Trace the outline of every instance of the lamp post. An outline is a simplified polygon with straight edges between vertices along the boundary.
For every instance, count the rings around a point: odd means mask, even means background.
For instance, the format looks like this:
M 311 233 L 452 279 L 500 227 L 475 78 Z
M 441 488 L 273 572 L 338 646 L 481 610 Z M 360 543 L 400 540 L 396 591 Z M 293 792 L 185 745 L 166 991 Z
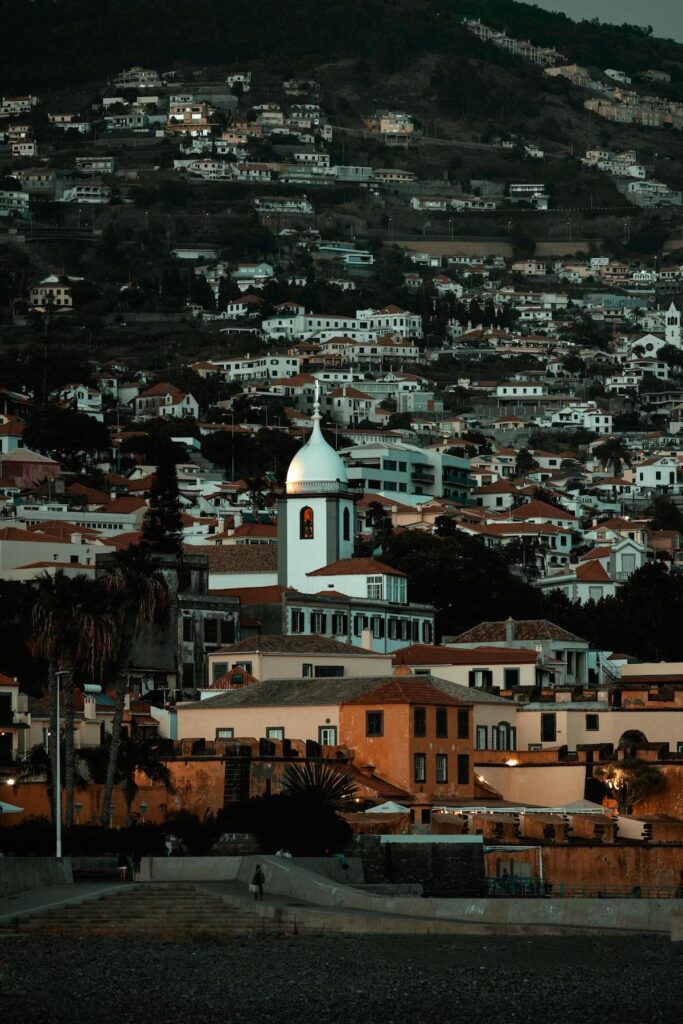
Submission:
M 140 813 L 142 818 L 142 824 L 145 825 L 145 816 L 148 810 L 148 806 L 146 802 L 142 801 L 139 806 Z
M 80 818 L 81 812 L 83 808 L 83 804 L 79 801 L 76 801 L 74 805 L 75 813 L 76 811 L 77 824 L 80 825 Z
M 61 784 L 61 734 L 60 711 L 60 689 L 61 677 L 70 675 L 69 670 L 60 670 L 55 673 L 56 685 L 56 735 L 55 740 L 56 746 L 55 789 L 55 810 L 56 828 L 55 855 L 57 859 L 61 859 L 62 855 Z

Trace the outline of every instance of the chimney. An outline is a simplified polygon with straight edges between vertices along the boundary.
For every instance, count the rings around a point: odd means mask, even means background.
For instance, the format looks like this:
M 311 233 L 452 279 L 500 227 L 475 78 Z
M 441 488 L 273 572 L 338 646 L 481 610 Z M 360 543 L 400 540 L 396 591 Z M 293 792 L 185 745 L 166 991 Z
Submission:
M 515 641 L 515 620 L 510 616 L 505 623 L 505 640 L 509 643 Z
M 369 651 L 373 651 L 372 635 L 372 631 L 369 629 L 363 629 L 361 635 L 361 648 Z

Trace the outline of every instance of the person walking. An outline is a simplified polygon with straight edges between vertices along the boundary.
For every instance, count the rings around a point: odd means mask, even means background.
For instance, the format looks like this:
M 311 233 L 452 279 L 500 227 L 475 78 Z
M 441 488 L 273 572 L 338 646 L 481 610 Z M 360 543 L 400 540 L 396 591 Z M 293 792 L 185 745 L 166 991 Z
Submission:
M 141 872 L 141 856 L 140 852 L 136 850 L 132 856 L 132 873 L 134 881 L 139 881 Z
M 261 864 L 257 864 L 250 889 L 253 891 L 255 900 L 263 900 L 263 889 L 265 881 L 265 877 L 260 865 Z
M 128 865 L 128 860 L 126 854 L 123 852 L 121 852 L 118 857 L 118 866 L 120 881 L 125 882 L 127 877 Z

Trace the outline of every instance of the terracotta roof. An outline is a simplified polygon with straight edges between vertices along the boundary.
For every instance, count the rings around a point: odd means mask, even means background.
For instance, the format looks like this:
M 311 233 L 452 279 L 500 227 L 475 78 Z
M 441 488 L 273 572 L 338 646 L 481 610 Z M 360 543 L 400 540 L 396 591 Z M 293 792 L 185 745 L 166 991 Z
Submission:
M 394 652 L 393 661 L 395 665 L 471 665 L 508 664 L 535 664 L 539 654 L 534 650 L 511 647 L 488 647 L 484 646 L 466 649 L 420 644 L 415 644 Z
M 249 545 L 185 545 L 188 554 L 207 555 L 209 562 L 209 573 L 231 574 L 238 575 L 246 573 L 277 573 L 277 544 Z
M 563 509 L 554 506 L 539 500 L 534 500 L 512 511 L 511 515 L 515 518 L 520 519 L 526 519 L 542 517 L 552 519 L 561 519 L 576 522 L 576 517 Z
M 579 560 L 580 562 L 589 561 L 596 559 L 601 559 L 607 557 L 611 554 L 612 548 L 609 546 L 603 546 L 601 547 L 595 547 L 588 552 L 580 556 Z
M 578 565 L 575 571 L 576 581 L 585 582 L 610 582 L 610 577 L 599 560 L 592 560 Z
M 147 503 L 141 498 L 127 496 L 117 497 L 117 498 L 100 508 L 98 512 L 109 514 L 130 514 L 147 508 Z
M 0 673 L 0 686 L 7 687 L 18 687 L 19 684 L 17 680 L 2 673 Z
M 377 657 L 385 658 L 386 656 L 327 637 L 315 634 L 296 636 L 289 636 L 278 634 L 265 634 L 257 637 L 245 638 L 237 643 L 219 648 L 220 654 L 295 654 L 299 655 L 316 654 L 328 654 L 350 656 Z
M 416 676 L 395 676 L 390 680 L 382 683 L 365 693 L 346 702 L 352 704 L 376 705 L 387 704 L 412 704 L 449 705 L 459 705 L 464 702 L 439 689 L 424 677 Z
M 66 488 L 66 494 L 83 496 L 86 500 L 88 504 L 97 505 L 102 505 L 110 501 L 110 495 L 103 491 L 93 488 L 88 487 L 80 483 L 76 482 Z
M 277 538 L 277 525 L 270 523 L 243 523 L 237 527 L 230 533 L 223 534 L 224 536 L 237 538 L 248 537 L 273 538 Z
M 320 705 L 338 706 L 384 683 L 391 681 L 389 676 L 373 677 L 293 678 L 281 678 L 265 680 L 250 686 L 222 692 L 203 700 L 179 704 L 179 711 L 190 710 L 234 709 L 253 707 L 311 706 Z
M 278 585 L 271 586 L 238 588 L 210 589 L 210 594 L 232 596 L 239 598 L 242 607 L 263 604 L 280 604 L 283 595 L 289 592 L 294 592 L 289 588 Z
M 260 681 L 253 675 L 240 666 L 233 666 L 229 671 L 208 685 L 205 689 L 220 691 L 236 689 L 243 686 L 254 685 Z
M 313 572 L 307 573 L 308 577 L 323 576 L 348 575 L 390 575 L 404 577 L 404 573 L 380 562 L 373 558 L 348 558 L 339 560 Z
M 537 620 L 511 620 L 514 630 L 514 640 L 532 642 L 545 640 L 558 641 L 583 642 L 581 638 L 546 619 Z M 449 638 L 450 643 L 473 643 L 506 642 L 506 620 L 483 622 L 472 628 L 454 637 Z

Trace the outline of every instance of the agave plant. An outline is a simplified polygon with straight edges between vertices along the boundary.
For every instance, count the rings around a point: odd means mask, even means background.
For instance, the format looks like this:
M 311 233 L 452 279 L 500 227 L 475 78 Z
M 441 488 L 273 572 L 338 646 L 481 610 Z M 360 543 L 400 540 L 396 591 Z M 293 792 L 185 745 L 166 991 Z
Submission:
M 289 796 L 317 802 L 335 809 L 340 807 L 355 795 L 357 788 L 353 771 L 349 767 L 320 759 L 288 764 L 283 779 L 283 791 Z

